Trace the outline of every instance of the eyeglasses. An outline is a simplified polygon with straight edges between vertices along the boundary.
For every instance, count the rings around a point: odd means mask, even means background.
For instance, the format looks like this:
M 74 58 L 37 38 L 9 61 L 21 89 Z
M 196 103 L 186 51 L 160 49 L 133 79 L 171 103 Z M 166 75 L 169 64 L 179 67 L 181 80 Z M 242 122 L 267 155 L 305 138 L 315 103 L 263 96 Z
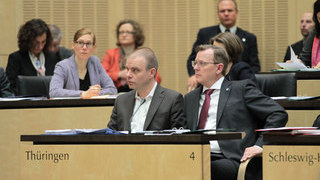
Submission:
M 209 64 L 219 64 L 221 63 L 212 62 L 198 61 L 200 62 L 196 61 L 192 61 L 192 67 L 195 67 L 197 64 L 199 67 L 203 67 Z
M 90 42 L 86 43 L 85 43 L 81 41 L 77 41 L 75 42 L 78 46 L 79 47 L 83 48 L 84 46 L 85 44 L 87 48 L 92 48 L 94 44 Z
M 119 33 L 120 35 L 125 34 L 134 34 L 134 32 L 132 31 L 119 31 Z

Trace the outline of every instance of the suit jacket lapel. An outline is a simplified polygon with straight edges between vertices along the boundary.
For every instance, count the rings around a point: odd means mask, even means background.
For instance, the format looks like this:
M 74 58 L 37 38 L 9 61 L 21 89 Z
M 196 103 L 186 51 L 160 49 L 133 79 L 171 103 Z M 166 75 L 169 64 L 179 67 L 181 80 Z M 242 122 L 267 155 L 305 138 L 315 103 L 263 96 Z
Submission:
M 200 99 L 202 92 L 203 86 L 202 86 L 195 89 L 194 93 L 195 95 L 190 97 L 192 97 L 189 102 L 190 102 L 191 108 L 190 108 L 187 110 L 192 112 L 188 113 L 192 116 L 190 119 L 192 120 L 191 124 L 192 122 L 192 130 L 196 130 L 198 125 L 199 119 L 199 105 Z M 189 112 L 185 112 L 187 113 Z
M 218 105 L 217 116 L 217 123 L 216 121 L 217 127 L 216 125 L 217 129 L 220 121 L 220 119 L 221 118 L 223 111 L 224 113 L 224 108 L 226 104 L 226 103 L 228 100 L 231 90 L 231 82 L 225 79 L 222 84 L 220 91 L 219 101 Z
M 70 68 L 72 76 L 72 81 L 73 79 L 75 89 L 80 89 L 78 69 L 77 68 L 75 60 L 75 56 L 74 55 L 70 58 L 70 62 L 71 68 Z
M 151 102 L 146 118 L 144 126 L 144 128 L 142 129 L 146 130 L 150 124 L 153 119 L 154 116 L 160 105 L 163 100 L 164 96 L 163 93 L 164 89 L 158 84 L 156 88 L 153 96 Z
M 133 110 L 135 105 L 135 96 L 136 92 L 137 91 L 133 90 L 129 92 L 128 93 L 128 97 L 126 101 L 128 103 L 122 104 L 124 105 L 122 110 L 123 111 L 125 112 L 124 115 L 123 119 L 124 123 L 124 129 L 127 130 L 132 130 L 130 129 L 131 119 L 133 114 Z

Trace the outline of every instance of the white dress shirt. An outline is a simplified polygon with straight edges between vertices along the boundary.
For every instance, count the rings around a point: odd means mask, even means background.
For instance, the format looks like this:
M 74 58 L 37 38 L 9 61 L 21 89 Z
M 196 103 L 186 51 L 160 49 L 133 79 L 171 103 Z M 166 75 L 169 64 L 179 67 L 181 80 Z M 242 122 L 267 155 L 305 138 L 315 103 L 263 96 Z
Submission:
M 210 89 L 214 89 L 213 93 L 210 96 L 210 106 L 208 112 L 208 116 L 207 121 L 205 127 L 205 129 L 216 129 L 217 116 L 217 112 L 219 100 L 220 91 L 222 83 L 224 79 L 224 77 L 222 77 L 210 87 L 209 88 L 204 86 L 203 89 L 200 100 L 199 113 L 198 111 L 199 116 L 197 117 L 200 117 L 201 108 L 202 108 L 205 98 L 205 90 Z M 210 148 L 211 152 L 217 153 L 221 153 L 221 151 L 218 143 L 215 139 L 215 141 L 210 141 Z
M 138 95 L 136 92 L 135 99 L 136 99 L 132 117 L 131 126 L 131 132 L 136 133 L 134 132 L 139 132 L 143 131 L 143 129 L 148 111 L 157 85 L 157 83 L 156 81 L 152 89 L 149 93 L 144 99 L 138 96 Z M 142 102 L 145 101 L 144 103 Z
M 233 27 L 229 28 L 230 32 L 230 33 L 235 34 L 236 34 L 237 28 L 237 27 L 235 24 Z M 219 24 L 220 31 L 223 33 L 225 32 L 227 28 L 221 24 Z

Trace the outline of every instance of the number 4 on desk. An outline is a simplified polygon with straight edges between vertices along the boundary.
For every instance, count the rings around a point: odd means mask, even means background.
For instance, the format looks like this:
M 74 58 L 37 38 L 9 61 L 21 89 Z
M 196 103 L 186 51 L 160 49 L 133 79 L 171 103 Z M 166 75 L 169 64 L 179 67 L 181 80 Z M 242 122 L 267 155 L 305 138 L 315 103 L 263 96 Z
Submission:
M 193 160 L 195 159 L 195 154 L 196 153 L 192 152 L 189 157 L 190 158 Z

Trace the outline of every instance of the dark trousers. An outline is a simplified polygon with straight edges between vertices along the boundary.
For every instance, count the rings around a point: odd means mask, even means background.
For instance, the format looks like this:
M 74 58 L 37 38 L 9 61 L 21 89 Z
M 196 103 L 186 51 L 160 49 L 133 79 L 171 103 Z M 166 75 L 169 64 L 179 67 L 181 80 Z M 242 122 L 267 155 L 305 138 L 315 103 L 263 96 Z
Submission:
M 219 154 L 213 153 L 211 155 L 211 179 L 214 180 L 236 180 L 237 178 L 238 171 L 239 165 L 240 163 L 236 161 L 231 159 L 227 159 L 223 154 Z

